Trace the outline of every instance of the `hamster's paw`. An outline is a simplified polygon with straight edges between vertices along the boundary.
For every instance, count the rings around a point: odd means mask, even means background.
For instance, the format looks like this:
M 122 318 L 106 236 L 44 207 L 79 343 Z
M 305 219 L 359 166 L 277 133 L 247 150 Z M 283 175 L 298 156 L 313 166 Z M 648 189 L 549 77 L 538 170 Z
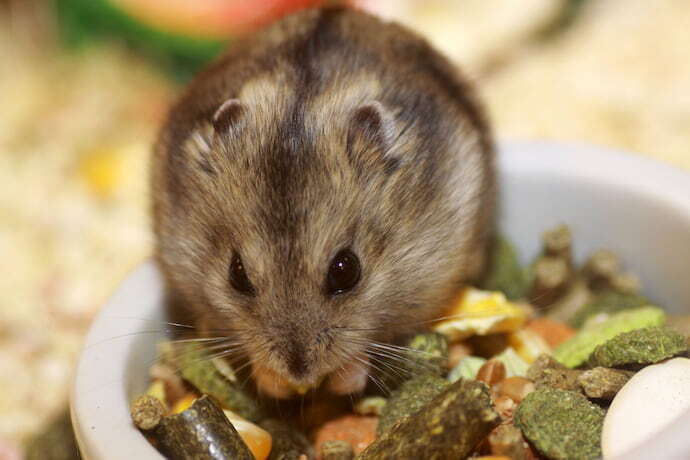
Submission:
M 252 370 L 253 377 L 259 392 L 277 399 L 286 399 L 293 396 L 294 390 L 288 381 L 276 372 L 269 368 L 254 364 L 252 364 L 253 369 Z
M 343 395 L 354 393 L 361 391 L 365 388 L 368 379 L 369 369 L 368 359 L 365 354 L 364 356 L 359 356 L 360 360 L 354 360 L 346 364 L 332 373 L 328 379 L 327 384 L 329 390 L 336 394 Z

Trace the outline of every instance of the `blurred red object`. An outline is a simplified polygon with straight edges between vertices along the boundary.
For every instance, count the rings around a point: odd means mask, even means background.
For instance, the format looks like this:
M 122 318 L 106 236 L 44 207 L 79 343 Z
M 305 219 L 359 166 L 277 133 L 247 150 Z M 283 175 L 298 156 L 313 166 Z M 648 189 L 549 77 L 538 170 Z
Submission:
M 285 15 L 300 9 L 336 3 L 341 4 L 350 4 L 349 0 L 335 2 L 326 0 L 169 0 L 109 0 L 115 5 L 140 21 L 160 29 L 182 34 L 217 39 L 222 39 L 245 32 L 249 32 Z

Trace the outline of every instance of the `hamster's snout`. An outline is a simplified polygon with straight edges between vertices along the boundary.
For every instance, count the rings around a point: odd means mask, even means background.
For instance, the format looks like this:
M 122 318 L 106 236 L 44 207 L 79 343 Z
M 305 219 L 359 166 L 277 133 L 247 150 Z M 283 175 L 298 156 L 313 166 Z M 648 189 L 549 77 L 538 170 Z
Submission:
M 311 334 L 312 340 L 303 339 L 308 334 L 298 334 L 284 324 L 279 339 L 272 340 L 267 353 L 258 353 L 252 361 L 252 371 L 258 390 L 275 398 L 288 398 L 307 389 L 316 387 L 324 380 L 328 389 L 337 394 L 350 394 L 364 389 L 368 378 L 369 362 L 366 353 L 346 356 L 339 356 L 333 349 L 335 341 L 331 328 L 322 328 L 317 334 Z

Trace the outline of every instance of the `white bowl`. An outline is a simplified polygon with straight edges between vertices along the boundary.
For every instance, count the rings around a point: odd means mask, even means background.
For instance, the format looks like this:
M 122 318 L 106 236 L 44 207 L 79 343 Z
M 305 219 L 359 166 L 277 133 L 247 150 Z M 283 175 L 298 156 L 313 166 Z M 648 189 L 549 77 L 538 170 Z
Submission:
M 599 248 L 609 248 L 621 254 L 627 267 L 641 277 L 645 294 L 672 313 L 690 314 L 690 284 L 686 275 L 690 272 L 690 175 L 647 159 L 591 146 L 547 143 L 509 143 L 501 146 L 498 164 L 501 194 L 500 227 L 517 245 L 525 261 L 538 250 L 541 231 L 560 223 L 568 223 L 574 234 L 576 260 L 581 261 L 590 252 Z M 131 399 L 146 390 L 148 368 L 155 358 L 155 343 L 165 336 L 161 278 L 154 265 L 149 261 L 130 275 L 97 316 L 89 332 L 77 366 L 71 400 L 71 413 L 79 445 L 85 459 L 104 460 L 163 458 L 130 423 L 129 404 Z M 686 413 L 674 424 L 623 458 L 690 458 L 690 439 L 685 432 L 690 423 L 690 413 Z

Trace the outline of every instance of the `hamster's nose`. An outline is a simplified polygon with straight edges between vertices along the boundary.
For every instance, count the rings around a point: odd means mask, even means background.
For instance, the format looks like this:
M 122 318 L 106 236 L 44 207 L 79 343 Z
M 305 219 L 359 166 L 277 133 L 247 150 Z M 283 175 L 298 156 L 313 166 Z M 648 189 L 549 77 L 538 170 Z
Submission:
M 308 366 L 307 358 L 303 348 L 299 343 L 292 341 L 285 351 L 285 358 L 287 369 L 293 378 L 299 380 L 303 378 L 307 374 Z

